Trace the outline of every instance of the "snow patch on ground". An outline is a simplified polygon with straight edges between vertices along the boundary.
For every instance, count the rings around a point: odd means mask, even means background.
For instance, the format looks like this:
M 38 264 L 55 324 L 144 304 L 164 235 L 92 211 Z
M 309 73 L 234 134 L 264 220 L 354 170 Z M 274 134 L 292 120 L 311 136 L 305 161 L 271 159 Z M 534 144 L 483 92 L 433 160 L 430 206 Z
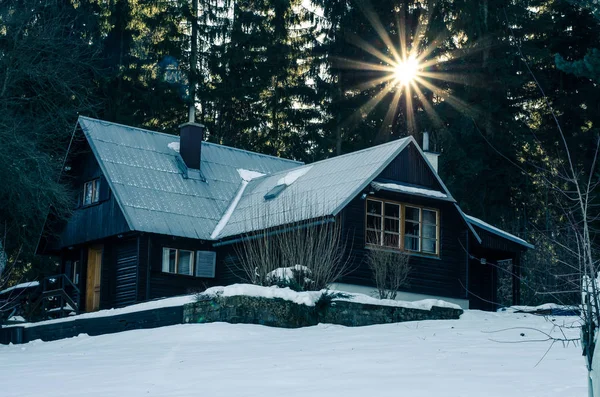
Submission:
M 357 303 L 375 305 L 399 307 L 411 309 L 430 310 L 433 306 L 456 309 L 462 309 L 459 305 L 436 299 L 427 299 L 411 302 L 397 300 L 383 299 L 379 299 L 362 294 L 347 294 L 349 298 L 339 298 L 334 300 L 347 301 Z
M 447 194 L 439 191 L 409 186 L 399 184 L 391 183 L 372 182 L 372 186 L 378 190 L 384 189 L 382 190 L 394 191 L 411 194 L 416 194 L 424 196 L 439 198 L 448 198 Z
M 554 322 L 539 316 L 525 314 L 466 311 L 460 320 L 423 321 L 362 327 L 349 327 L 326 325 L 297 329 L 272 328 L 256 325 L 218 323 L 181 325 L 90 337 L 85 335 L 53 342 L 36 341 L 23 345 L 0 346 L 0 381 L 3 397 L 95 397 L 118 396 L 136 397 L 149 396 L 186 397 L 201 395 L 218 396 L 271 397 L 331 396 L 360 397 L 372 395 L 379 397 L 396 397 L 400 395 L 415 397 L 443 396 L 448 397 L 572 397 L 586 395 L 587 377 L 584 359 L 578 346 L 556 344 L 544 355 L 552 342 L 527 342 L 541 338 L 533 329 L 555 333 Z
M 33 327 L 41 325 L 54 324 L 64 322 L 68 322 L 80 319 L 99 318 L 143 311 L 161 308 L 170 307 L 182 306 L 185 304 L 195 302 L 195 294 L 150 301 L 129 306 L 123 308 L 103 310 L 58 319 L 48 320 L 32 323 L 21 324 L 20 326 L 29 327 Z
M 284 185 L 289 186 L 294 183 L 297 179 L 306 174 L 313 167 L 311 166 L 306 166 L 301 168 L 293 170 L 289 172 L 284 176 L 278 180 L 276 186 Z
M 180 142 L 174 141 L 176 142 L 171 142 L 166 146 L 171 149 L 178 153 L 180 152 Z

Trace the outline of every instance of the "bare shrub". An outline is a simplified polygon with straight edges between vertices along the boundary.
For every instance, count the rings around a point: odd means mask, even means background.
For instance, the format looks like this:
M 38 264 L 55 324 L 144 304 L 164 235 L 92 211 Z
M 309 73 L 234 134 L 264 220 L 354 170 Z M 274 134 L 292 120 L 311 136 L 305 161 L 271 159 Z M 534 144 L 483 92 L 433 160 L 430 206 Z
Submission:
M 346 252 L 346 240 L 343 235 L 341 219 L 337 217 L 311 216 L 322 212 L 314 210 L 310 200 L 297 198 L 284 200 L 278 204 L 278 211 L 256 210 L 259 214 L 251 216 L 253 224 L 246 226 L 255 232 L 246 234 L 243 240 L 236 248 L 239 259 L 238 267 L 241 271 L 241 276 L 248 282 L 259 285 L 278 285 L 282 282 L 273 277 L 277 270 L 282 268 L 295 269 L 306 269 L 297 278 L 302 281 L 295 284 L 297 289 L 319 290 L 338 280 L 348 272 L 348 256 Z M 263 208 L 258 205 L 254 208 Z
M 404 252 L 390 249 L 372 247 L 367 257 L 367 262 L 372 272 L 373 279 L 376 286 L 379 299 L 395 299 L 400 289 L 407 284 L 407 279 L 410 271 L 409 260 L 409 255 Z

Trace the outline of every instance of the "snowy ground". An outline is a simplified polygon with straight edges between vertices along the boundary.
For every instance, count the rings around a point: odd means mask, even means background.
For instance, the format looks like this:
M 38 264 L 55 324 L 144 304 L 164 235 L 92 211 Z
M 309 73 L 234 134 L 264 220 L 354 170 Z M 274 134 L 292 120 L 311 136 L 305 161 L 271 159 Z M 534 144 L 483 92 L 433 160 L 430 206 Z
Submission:
M 25 345 L 0 346 L 0 396 L 124 396 L 259 396 L 263 397 L 324 396 L 488 396 L 532 397 L 537 396 L 586 396 L 586 373 L 579 347 L 555 345 L 536 367 L 549 346 L 548 342 L 506 343 L 543 338 L 525 326 L 549 331 L 553 325 L 544 318 L 526 314 L 467 311 L 459 321 L 427 321 L 354 328 L 326 325 L 292 330 L 250 325 L 211 324 L 183 325 L 93 337 L 84 336 L 53 342 L 36 341 Z M 557 317 L 561 323 L 570 319 Z M 519 328 L 489 333 L 512 327 Z

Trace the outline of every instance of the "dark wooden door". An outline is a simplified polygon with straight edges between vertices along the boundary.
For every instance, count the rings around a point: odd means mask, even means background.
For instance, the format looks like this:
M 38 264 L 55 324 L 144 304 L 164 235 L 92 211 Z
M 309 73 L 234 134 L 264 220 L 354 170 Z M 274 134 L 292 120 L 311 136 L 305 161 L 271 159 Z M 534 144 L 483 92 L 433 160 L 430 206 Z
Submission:
M 121 307 L 136 303 L 137 293 L 137 280 L 138 258 L 138 248 L 137 239 L 120 242 L 116 248 L 116 272 L 115 295 L 114 307 Z

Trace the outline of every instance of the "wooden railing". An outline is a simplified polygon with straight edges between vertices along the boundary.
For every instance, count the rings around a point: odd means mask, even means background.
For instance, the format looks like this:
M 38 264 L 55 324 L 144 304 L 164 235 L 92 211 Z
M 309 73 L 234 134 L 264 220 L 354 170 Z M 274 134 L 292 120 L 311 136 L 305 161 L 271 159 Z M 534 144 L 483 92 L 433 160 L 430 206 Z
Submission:
M 63 317 L 72 313 L 79 314 L 80 292 L 78 288 L 66 274 L 58 274 L 60 275 L 50 276 L 45 278 L 42 283 L 42 295 L 40 299 L 42 300 L 42 310 L 46 317 L 50 318 Z

